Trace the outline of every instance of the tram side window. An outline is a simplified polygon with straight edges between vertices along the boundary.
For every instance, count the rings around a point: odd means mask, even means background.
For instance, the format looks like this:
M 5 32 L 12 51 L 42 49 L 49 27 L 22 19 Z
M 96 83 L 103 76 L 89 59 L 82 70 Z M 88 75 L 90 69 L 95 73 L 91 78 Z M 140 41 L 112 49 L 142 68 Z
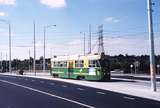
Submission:
M 89 60 L 89 67 L 96 67 L 96 61 L 94 60 Z
M 80 62 L 79 65 L 79 67 L 84 67 L 84 63 L 83 60 L 78 61 Z
M 65 61 L 62 61 L 58 62 L 58 67 L 67 67 L 67 62 Z
M 56 62 L 54 62 L 53 65 L 53 67 L 58 67 L 58 63 Z
M 101 67 L 100 62 L 99 60 L 96 60 L 96 67 Z
M 83 67 L 84 65 L 83 64 L 83 60 L 79 60 L 81 61 L 75 61 L 75 66 L 78 67 Z
M 55 67 L 55 62 L 52 62 L 51 65 L 51 67 Z
M 63 62 L 60 62 L 60 67 L 63 67 Z
M 63 67 L 67 67 L 67 62 L 65 62 L 67 61 L 63 62 Z
M 75 61 L 75 67 L 79 67 L 79 62 L 77 61 Z

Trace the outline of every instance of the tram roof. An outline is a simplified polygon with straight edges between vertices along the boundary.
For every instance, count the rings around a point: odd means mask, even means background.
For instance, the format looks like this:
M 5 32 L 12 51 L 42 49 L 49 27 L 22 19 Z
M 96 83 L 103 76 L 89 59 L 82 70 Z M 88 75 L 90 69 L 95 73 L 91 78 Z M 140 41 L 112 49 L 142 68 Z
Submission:
M 63 61 L 76 60 L 82 60 L 86 59 L 91 60 L 96 60 L 100 59 L 101 56 L 99 55 L 88 55 L 84 56 L 80 55 L 71 55 L 69 56 L 57 56 L 53 58 L 52 57 L 52 61 Z

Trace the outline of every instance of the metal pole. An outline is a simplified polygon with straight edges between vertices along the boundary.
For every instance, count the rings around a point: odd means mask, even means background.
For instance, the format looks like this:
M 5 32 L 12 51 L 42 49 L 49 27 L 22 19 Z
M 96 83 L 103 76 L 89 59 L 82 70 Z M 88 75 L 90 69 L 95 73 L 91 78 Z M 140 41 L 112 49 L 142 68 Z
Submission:
M 45 72 L 45 50 L 46 38 L 46 28 L 44 26 L 44 50 L 43 63 L 43 72 Z
M 6 71 L 6 73 L 8 69 L 7 68 L 8 68 L 7 57 L 8 56 L 6 52 Z
M 89 49 L 88 54 L 91 54 L 91 43 L 92 45 L 91 40 L 91 24 L 89 24 L 89 43 L 88 44 L 89 48 L 88 51 Z
M 157 68 L 157 73 L 159 76 L 159 71 L 160 65 L 158 63 Z
M 34 24 L 34 58 L 33 69 L 36 77 L 35 63 L 36 65 L 36 47 L 35 43 L 36 45 L 35 36 L 35 21 Z
M 16 71 L 18 74 L 18 58 L 16 58 Z
M 2 64 L 2 51 L 1 53 L 1 74 L 2 72 L 3 67 Z
M 85 46 L 86 48 L 85 43 L 85 32 L 84 35 L 84 57 L 85 55 Z
M 52 58 L 52 48 L 50 48 L 50 58 Z
M 147 0 L 148 6 L 148 23 L 149 37 L 150 51 L 150 68 L 151 82 L 151 90 L 155 92 L 156 90 L 156 72 L 155 63 L 155 59 L 154 44 L 154 38 L 153 29 L 152 14 L 152 0 Z
M 30 48 L 29 50 L 29 73 L 30 71 Z
M 49 26 L 44 26 L 44 50 L 43 63 L 43 71 L 44 73 L 46 69 L 46 65 L 45 67 L 46 64 L 46 60 L 45 62 L 46 57 L 45 59 L 46 51 L 46 29 L 53 26 L 56 27 L 56 25 L 47 25 Z
M 131 75 L 133 72 L 132 71 L 133 65 L 131 63 L 130 67 L 131 71 Z
M 9 72 L 12 73 L 11 64 L 11 24 L 9 22 Z

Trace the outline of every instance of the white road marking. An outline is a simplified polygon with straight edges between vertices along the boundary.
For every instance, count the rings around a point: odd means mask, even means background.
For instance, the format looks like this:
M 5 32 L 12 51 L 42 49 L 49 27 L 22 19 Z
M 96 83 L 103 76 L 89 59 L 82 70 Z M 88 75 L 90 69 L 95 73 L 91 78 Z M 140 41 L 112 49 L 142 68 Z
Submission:
M 125 96 L 122 98 L 130 100 L 135 100 L 135 98 Z
M 64 85 L 62 85 L 63 88 L 64 86 L 64 88 L 68 86 Z
M 100 92 L 95 92 L 99 94 L 103 94 L 104 95 L 106 93 Z
M 54 83 L 50 83 L 50 85 L 56 85 Z
M 15 78 L 17 77 L 9 76 L 5 76 L 3 77 L 10 78 Z
M 82 91 L 85 89 L 79 88 L 76 89 Z
M 95 108 L 95 107 L 85 104 L 79 102 L 74 100 L 69 99 L 59 96 L 49 93 L 36 89 L 29 87 L 25 86 L 15 83 L 3 80 L 0 80 L 1 82 L 6 83 L 19 87 L 27 89 L 31 91 L 32 91 L 46 95 L 60 99 L 66 101 L 79 105 L 90 108 Z

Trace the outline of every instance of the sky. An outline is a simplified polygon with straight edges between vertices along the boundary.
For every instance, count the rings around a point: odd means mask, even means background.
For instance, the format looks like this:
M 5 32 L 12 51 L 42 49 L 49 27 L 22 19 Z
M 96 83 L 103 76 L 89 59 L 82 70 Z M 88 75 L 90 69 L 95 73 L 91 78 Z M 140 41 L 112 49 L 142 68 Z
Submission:
M 104 28 L 104 45 L 105 53 L 109 55 L 116 55 L 123 54 L 136 55 L 149 54 L 148 28 L 147 17 L 147 0 L 84 0 L 0 0 L 0 49 L 0 53 L 2 53 L 2 59 L 6 59 L 6 53 L 8 56 L 8 25 L 1 20 L 5 20 L 11 23 L 12 31 L 12 59 L 16 58 L 21 59 L 25 59 L 29 57 L 29 49 L 32 57 L 33 57 L 33 23 L 35 20 L 36 28 L 36 57 L 38 58 L 43 55 L 43 35 L 44 27 L 50 25 L 56 25 L 56 27 L 50 27 L 46 29 L 46 56 L 50 57 L 54 55 L 64 55 L 83 54 L 83 36 L 82 32 L 86 34 L 86 52 L 88 49 L 88 38 L 89 34 L 88 25 L 91 24 L 92 28 L 92 51 L 93 53 L 97 52 L 98 26 L 103 24 Z M 153 8 L 153 22 L 154 26 L 155 46 L 155 53 L 160 55 L 160 31 L 160 0 L 153 0 L 154 3 Z

